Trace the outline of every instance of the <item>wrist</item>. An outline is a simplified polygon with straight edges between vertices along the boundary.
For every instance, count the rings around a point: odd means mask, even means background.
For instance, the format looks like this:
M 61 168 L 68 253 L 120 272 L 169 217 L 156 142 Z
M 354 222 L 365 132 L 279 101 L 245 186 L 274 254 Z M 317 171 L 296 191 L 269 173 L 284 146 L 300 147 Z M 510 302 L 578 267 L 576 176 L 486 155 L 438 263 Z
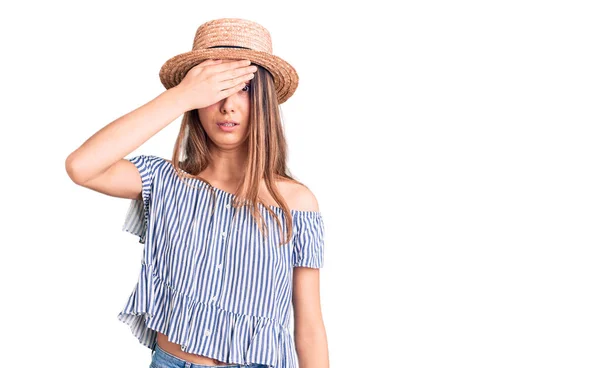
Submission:
M 178 86 L 175 86 L 163 92 L 169 99 L 172 103 L 178 107 L 182 114 L 192 109 L 191 105 L 186 99 L 184 94 Z

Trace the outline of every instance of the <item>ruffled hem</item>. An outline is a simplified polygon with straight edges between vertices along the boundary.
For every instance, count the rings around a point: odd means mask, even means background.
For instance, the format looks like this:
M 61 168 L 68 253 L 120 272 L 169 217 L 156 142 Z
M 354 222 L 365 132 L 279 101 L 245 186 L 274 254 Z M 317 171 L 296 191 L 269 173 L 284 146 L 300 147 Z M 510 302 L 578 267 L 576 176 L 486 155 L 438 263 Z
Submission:
M 139 240 L 139 243 L 145 243 L 146 234 L 147 228 L 147 216 L 145 208 L 148 204 L 140 200 L 135 199 L 131 200 L 123 223 L 122 230 L 124 231 L 138 236 Z
M 132 332 L 144 346 L 154 350 L 157 331 L 166 335 L 169 341 L 179 344 L 184 352 L 202 355 L 231 364 L 264 364 L 274 368 L 297 368 L 297 359 L 293 339 L 287 328 L 271 318 L 245 315 L 224 310 L 217 306 L 194 300 L 174 289 L 153 273 L 149 265 L 143 263 L 139 279 L 124 308 L 118 315 L 118 319 L 130 326 Z

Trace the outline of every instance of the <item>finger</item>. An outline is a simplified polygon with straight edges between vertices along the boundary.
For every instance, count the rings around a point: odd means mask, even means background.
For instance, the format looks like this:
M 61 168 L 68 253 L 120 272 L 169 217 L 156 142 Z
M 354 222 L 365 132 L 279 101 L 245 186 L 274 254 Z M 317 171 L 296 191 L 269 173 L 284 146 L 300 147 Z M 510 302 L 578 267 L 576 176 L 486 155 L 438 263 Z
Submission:
M 218 87 L 222 90 L 223 90 L 234 87 L 239 84 L 241 83 L 245 83 L 245 82 L 254 78 L 254 73 L 247 73 L 245 74 L 240 76 L 232 79 L 228 79 L 220 82 L 218 83 Z
M 257 71 L 257 67 L 252 65 L 250 66 L 244 67 L 231 70 L 227 70 L 220 73 L 213 78 L 219 83 L 226 81 L 233 80 L 233 83 L 237 83 L 240 82 L 235 80 L 241 77 L 249 75 L 247 74 L 252 74 Z
M 246 86 L 246 82 L 242 82 L 230 88 L 223 90 L 218 93 L 218 97 L 220 101 L 221 100 L 241 90 Z
M 222 63 L 223 60 L 217 59 L 206 59 L 200 63 L 193 66 L 190 70 L 201 70 L 208 66 L 217 65 L 221 63 Z
M 202 68 L 211 65 L 217 65 L 223 62 L 223 60 L 219 59 L 208 59 L 196 65 L 197 67 Z
M 211 71 L 212 75 L 220 73 L 227 70 L 232 70 L 238 68 L 249 66 L 252 62 L 249 60 L 237 60 L 229 62 L 224 62 L 217 65 L 212 66 Z

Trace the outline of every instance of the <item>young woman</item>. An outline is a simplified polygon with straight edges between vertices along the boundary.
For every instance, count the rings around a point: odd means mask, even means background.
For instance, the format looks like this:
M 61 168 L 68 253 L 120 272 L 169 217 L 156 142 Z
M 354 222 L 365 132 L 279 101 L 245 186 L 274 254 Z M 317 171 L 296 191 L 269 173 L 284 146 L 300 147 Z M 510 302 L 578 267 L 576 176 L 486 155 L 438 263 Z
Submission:
M 292 177 L 286 165 L 286 144 L 279 108 L 294 92 L 298 83 L 296 71 L 290 64 L 272 53 L 270 33 L 263 27 L 248 20 L 228 18 L 203 23 L 197 30 L 192 51 L 170 58 L 161 68 L 160 78 L 166 90 L 154 99 L 105 126 L 69 155 L 66 161 L 67 172 L 75 183 L 107 195 L 132 199 L 122 230 L 136 234 L 144 245 L 139 279 L 118 318 L 129 326 L 141 343 L 152 350 L 152 368 L 223 366 L 230 367 L 324 368 L 329 366 L 326 334 L 320 307 L 319 270 L 323 265 L 324 226 L 316 198 L 307 187 Z M 171 160 L 152 155 L 125 157 L 182 114 L 183 118 Z M 293 337 L 289 329 L 292 306 L 294 323 Z

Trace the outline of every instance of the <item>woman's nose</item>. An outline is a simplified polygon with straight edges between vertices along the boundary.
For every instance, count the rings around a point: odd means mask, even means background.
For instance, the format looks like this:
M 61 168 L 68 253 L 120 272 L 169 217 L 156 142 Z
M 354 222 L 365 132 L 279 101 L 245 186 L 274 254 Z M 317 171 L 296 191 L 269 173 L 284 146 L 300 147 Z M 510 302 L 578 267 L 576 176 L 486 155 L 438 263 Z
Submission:
M 230 98 L 226 98 L 223 102 L 222 106 L 221 107 L 221 111 L 224 113 L 232 111 L 234 111 L 233 103 Z

